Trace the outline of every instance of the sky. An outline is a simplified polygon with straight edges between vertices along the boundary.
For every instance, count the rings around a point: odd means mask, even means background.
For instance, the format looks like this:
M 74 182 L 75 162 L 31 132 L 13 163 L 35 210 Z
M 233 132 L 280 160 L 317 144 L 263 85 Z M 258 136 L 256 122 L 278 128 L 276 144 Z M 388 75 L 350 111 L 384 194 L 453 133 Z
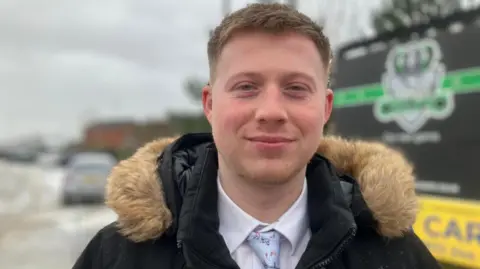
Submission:
M 207 77 L 208 71 L 206 48 L 209 30 L 221 21 L 221 0 L 1 0 L 0 5 L 0 141 L 14 139 L 36 134 L 73 138 L 80 137 L 85 123 L 92 120 L 111 119 L 132 119 L 143 120 L 165 116 L 168 111 L 197 111 L 200 105 L 189 100 L 182 88 L 183 80 L 189 76 Z M 316 19 L 323 11 L 336 19 L 328 21 L 332 41 L 343 39 L 347 36 L 368 34 L 368 16 L 358 11 L 367 8 L 366 1 L 344 0 L 300 0 L 299 10 Z M 253 1 L 233 0 L 232 7 L 238 9 Z M 351 33 L 345 33 L 345 24 L 361 28 L 346 29 Z M 353 2 L 364 2 L 362 8 Z M 369 1 L 373 7 L 378 1 Z

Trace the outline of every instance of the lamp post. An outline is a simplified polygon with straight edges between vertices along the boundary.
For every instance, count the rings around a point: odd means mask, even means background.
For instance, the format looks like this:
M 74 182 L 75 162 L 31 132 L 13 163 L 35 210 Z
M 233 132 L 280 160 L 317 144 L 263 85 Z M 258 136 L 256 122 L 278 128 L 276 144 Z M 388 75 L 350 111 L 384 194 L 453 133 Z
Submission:
M 298 4 L 298 0 L 287 0 L 287 4 L 293 8 L 297 9 Z
M 298 0 L 286 0 L 286 4 L 287 4 L 292 7 L 296 9 L 298 5 Z M 258 0 L 259 3 L 268 4 L 274 3 L 277 1 L 273 0 Z M 280 0 L 279 2 L 281 2 Z
M 222 0 L 221 8 L 222 10 L 222 15 L 225 16 L 229 14 L 230 13 L 232 8 L 231 7 L 231 0 Z

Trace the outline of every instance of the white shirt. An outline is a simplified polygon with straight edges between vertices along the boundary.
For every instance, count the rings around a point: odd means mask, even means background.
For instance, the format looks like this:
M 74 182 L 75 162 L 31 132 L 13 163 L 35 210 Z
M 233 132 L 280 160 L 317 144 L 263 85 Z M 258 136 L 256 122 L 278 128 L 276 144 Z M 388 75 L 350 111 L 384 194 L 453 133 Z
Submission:
M 274 229 L 281 234 L 280 257 L 280 268 L 285 269 L 294 269 L 305 250 L 308 242 L 311 236 L 311 232 L 309 226 L 307 211 L 307 185 L 305 180 L 301 195 L 287 211 L 277 222 L 270 224 L 262 223 L 246 213 L 233 202 L 224 191 L 218 179 L 218 189 L 219 195 L 218 204 L 218 208 L 220 223 L 219 231 L 224 239 L 232 257 L 241 269 L 264 269 L 263 265 L 246 240 L 250 233 L 260 226 L 267 226 L 267 229 Z

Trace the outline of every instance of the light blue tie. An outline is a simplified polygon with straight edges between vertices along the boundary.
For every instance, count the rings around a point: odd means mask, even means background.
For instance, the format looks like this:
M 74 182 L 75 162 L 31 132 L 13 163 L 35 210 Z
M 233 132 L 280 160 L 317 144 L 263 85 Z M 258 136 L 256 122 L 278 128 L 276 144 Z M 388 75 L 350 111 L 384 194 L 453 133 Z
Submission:
M 265 268 L 270 269 L 279 269 L 280 257 L 280 234 L 273 230 L 263 232 L 252 232 L 247 239 L 247 240 L 254 251 L 260 259 Z

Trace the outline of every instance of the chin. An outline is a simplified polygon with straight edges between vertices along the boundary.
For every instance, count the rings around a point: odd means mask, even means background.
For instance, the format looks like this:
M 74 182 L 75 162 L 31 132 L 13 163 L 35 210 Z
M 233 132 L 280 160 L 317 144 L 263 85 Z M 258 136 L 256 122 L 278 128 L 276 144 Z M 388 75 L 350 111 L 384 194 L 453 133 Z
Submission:
M 259 173 L 260 174 L 254 174 L 247 176 L 247 180 L 253 183 L 261 185 L 270 186 L 282 185 L 288 183 L 292 178 L 288 177 L 284 175 L 268 173 L 263 174 Z
M 248 165 L 245 168 L 246 173 L 245 174 L 247 179 L 258 183 L 272 185 L 284 184 L 289 181 L 294 179 L 297 174 L 302 170 L 300 169 L 295 169 L 287 163 L 284 162 L 280 163 L 267 161 L 263 162 L 259 162 Z

